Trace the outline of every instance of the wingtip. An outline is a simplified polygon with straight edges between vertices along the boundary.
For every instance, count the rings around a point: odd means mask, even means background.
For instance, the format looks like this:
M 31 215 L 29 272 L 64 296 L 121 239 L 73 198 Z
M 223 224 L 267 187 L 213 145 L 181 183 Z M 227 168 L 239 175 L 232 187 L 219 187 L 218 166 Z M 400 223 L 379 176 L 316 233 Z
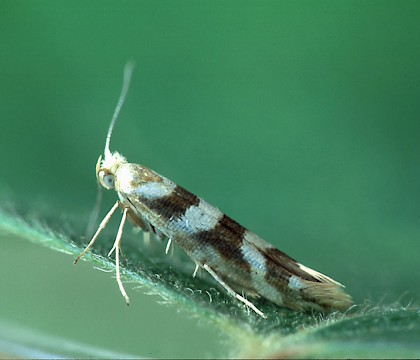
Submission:
M 318 282 L 320 283 L 305 281 L 306 287 L 304 292 L 307 299 L 320 306 L 324 310 L 337 310 L 344 311 L 348 309 L 352 306 L 353 302 L 351 296 L 344 291 L 341 284 L 333 282 Z

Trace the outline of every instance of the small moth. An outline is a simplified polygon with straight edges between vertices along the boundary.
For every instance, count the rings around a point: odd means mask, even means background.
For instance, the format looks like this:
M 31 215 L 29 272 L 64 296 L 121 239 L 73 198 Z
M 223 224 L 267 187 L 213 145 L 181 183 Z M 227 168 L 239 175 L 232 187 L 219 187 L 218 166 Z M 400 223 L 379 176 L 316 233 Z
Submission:
M 107 134 L 103 159 L 99 157 L 96 167 L 96 177 L 103 188 L 116 190 L 118 199 L 104 218 L 90 242 L 81 254 L 76 258 L 75 263 L 91 248 L 117 208 L 122 208 L 122 217 L 114 244 L 108 255 L 109 257 L 115 250 L 116 270 L 116 279 L 120 290 L 128 305 L 129 299 L 122 282 L 120 272 L 120 247 L 124 226 L 128 218 L 133 225 L 168 240 L 166 253 L 173 242 L 189 255 L 196 265 L 193 277 L 199 268 L 203 268 L 230 294 L 265 319 L 266 315 L 244 296 L 262 297 L 276 304 L 298 311 L 323 311 L 348 309 L 352 305 L 351 297 L 342 290 L 343 285 L 328 277 L 299 263 L 238 223 L 215 207 L 163 176 L 146 167 L 128 162 L 119 152 L 110 152 L 110 139 L 116 121 L 127 94 L 134 65 L 129 63 L 125 66 L 123 88 Z

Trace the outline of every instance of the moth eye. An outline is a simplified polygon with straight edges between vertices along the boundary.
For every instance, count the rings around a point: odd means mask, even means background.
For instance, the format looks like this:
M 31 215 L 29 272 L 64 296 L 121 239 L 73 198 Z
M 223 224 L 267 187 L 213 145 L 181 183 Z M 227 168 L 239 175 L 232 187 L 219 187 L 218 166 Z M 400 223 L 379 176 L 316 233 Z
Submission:
M 114 188 L 115 184 L 114 175 L 109 173 L 107 174 L 105 174 L 102 178 L 102 182 L 104 186 L 105 187 L 109 189 L 110 189 Z

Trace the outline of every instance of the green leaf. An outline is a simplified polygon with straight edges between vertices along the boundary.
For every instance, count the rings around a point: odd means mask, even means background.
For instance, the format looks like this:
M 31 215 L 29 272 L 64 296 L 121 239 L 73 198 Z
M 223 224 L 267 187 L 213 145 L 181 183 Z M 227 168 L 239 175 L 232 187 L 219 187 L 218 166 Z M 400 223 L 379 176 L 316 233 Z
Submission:
M 192 278 L 193 264 L 177 253 L 172 257 L 162 256 L 164 245 L 153 241 L 146 247 L 146 251 L 140 252 L 127 241 L 123 246 L 124 256 L 122 267 L 124 280 L 142 287 L 142 291 L 160 296 L 164 303 L 171 304 L 196 317 L 219 331 L 223 331 L 230 338 L 231 349 L 235 356 L 250 357 L 368 357 L 416 357 L 420 352 L 420 309 L 413 307 L 402 307 L 398 305 L 378 306 L 354 306 L 350 311 L 343 313 L 336 312 L 328 315 L 299 313 L 287 310 L 264 301 L 259 301 L 258 305 L 268 316 L 267 321 L 248 310 L 240 303 L 218 288 L 205 277 Z M 76 257 L 83 249 L 86 239 L 79 235 L 65 234 L 52 228 L 73 228 L 48 219 L 48 226 L 38 220 L 26 220 L 21 216 L 0 210 L 0 237 L 10 239 L 21 238 Z M 108 270 L 115 269 L 114 261 L 106 256 L 112 245 L 111 237 L 104 234 L 93 249 L 93 253 L 86 254 L 85 259 L 97 267 Z M 62 353 L 63 357 L 70 353 Z M 26 340 L 22 339 L 24 346 Z

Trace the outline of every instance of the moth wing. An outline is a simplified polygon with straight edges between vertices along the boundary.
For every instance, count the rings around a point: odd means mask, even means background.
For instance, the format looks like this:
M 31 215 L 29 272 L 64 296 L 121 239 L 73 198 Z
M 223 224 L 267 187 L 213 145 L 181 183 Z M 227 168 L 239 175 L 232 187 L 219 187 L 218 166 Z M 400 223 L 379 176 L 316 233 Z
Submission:
M 292 258 L 283 252 L 279 250 L 269 243 L 265 241 L 253 233 L 248 231 L 245 235 L 244 240 L 253 245 L 264 255 L 267 261 L 270 261 L 276 265 L 282 268 L 292 275 L 298 276 L 300 278 L 310 281 L 315 281 L 326 282 L 331 281 L 335 283 L 335 281 L 319 273 L 300 264 Z
M 329 277 L 297 262 L 286 254 L 271 245 L 252 233 L 246 233 L 245 240 L 252 244 L 265 256 L 266 260 L 272 262 L 270 266 L 277 266 L 294 276 L 298 277 L 299 281 L 302 285 L 302 298 L 305 302 L 304 308 L 314 308 L 318 310 L 326 310 L 333 309 L 346 310 L 353 304 L 350 296 L 342 290 L 343 285 Z M 288 304 L 293 308 L 297 304 Z

